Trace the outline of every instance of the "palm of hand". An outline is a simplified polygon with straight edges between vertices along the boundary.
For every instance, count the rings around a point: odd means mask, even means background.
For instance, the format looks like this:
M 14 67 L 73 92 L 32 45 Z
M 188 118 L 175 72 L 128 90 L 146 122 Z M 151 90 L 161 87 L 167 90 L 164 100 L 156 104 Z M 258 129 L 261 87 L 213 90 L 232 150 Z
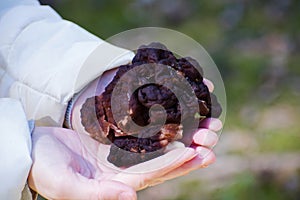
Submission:
M 135 190 L 143 189 L 149 185 L 153 185 L 188 172 L 193 169 L 181 171 L 181 168 L 184 164 L 194 160 L 198 155 L 195 149 L 189 148 L 177 148 L 160 157 L 138 165 L 125 169 L 121 169 L 114 167 L 105 160 L 109 152 L 109 145 L 100 144 L 89 137 L 84 135 L 79 136 L 76 132 L 68 129 L 54 128 L 37 128 L 33 134 L 33 148 L 32 152 L 33 164 L 29 178 L 29 186 L 47 198 L 54 199 L 105 199 L 116 198 L 122 191 L 127 191 L 132 194 L 131 199 L 134 199 Z M 96 152 L 100 153 L 102 159 L 100 163 L 96 155 L 89 152 Z M 166 163 L 166 160 L 175 161 Z
M 66 129 L 46 127 L 48 128 L 36 128 L 33 134 L 33 145 L 32 154 L 33 164 L 28 181 L 30 187 L 48 199 L 117 199 L 122 192 L 127 191 L 132 195 L 134 200 L 135 191 L 126 185 L 110 179 L 109 177 L 116 175 L 111 171 L 98 164 L 96 159 L 88 153 L 87 149 L 82 144 L 82 142 L 78 136 L 74 131 Z M 91 139 L 89 141 L 90 148 L 97 149 L 99 144 Z

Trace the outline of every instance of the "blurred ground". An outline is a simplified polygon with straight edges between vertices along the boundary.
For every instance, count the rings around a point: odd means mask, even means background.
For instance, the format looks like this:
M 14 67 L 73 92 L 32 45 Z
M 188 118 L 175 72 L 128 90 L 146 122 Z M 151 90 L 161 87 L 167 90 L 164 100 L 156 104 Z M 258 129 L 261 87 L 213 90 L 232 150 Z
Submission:
M 216 148 L 217 162 L 206 169 L 196 171 L 191 174 L 139 192 L 139 199 L 154 199 L 161 200 L 173 199 L 177 200 L 186 199 L 214 199 L 218 200 L 243 199 L 247 200 L 266 199 L 279 200 L 288 199 L 295 200 L 300 198 L 300 71 L 299 65 L 300 61 L 300 1 L 294 0 L 227 0 L 223 1 L 213 0 L 134 0 L 130 1 L 118 0 L 65 0 L 59 1 L 43 0 L 42 2 L 52 5 L 63 17 L 80 25 L 100 37 L 104 39 L 122 31 L 133 28 L 145 26 L 158 26 L 177 30 L 191 37 L 204 46 L 216 63 L 224 79 L 228 102 L 226 123 L 218 144 Z

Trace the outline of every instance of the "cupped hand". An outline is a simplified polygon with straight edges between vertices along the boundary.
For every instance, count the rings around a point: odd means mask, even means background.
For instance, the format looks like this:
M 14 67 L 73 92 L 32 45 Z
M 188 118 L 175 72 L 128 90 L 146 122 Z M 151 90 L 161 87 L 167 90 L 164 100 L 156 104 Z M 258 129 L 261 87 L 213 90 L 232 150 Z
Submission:
M 157 184 L 167 180 L 187 173 L 199 167 L 208 165 L 212 160 L 213 155 L 207 155 L 208 151 L 197 148 L 178 147 L 157 158 L 148 161 L 128 168 L 122 169 L 115 167 L 105 159 L 109 152 L 109 145 L 104 145 L 96 141 L 84 134 L 79 134 L 72 130 L 68 129 L 49 127 L 37 127 L 32 136 L 32 145 L 33 143 L 32 155 L 33 163 L 28 180 L 29 186 L 47 199 L 136 199 L 136 191 L 140 190 L 148 186 Z M 215 142 L 206 139 L 208 134 L 200 132 L 197 140 L 204 145 L 210 145 Z
M 32 136 L 32 154 L 33 164 L 29 175 L 28 182 L 30 187 L 44 197 L 48 199 L 99 199 L 103 200 L 110 199 L 119 199 L 132 200 L 137 198 L 135 190 L 130 186 L 113 179 L 113 177 L 118 173 L 103 166 L 97 162 L 97 159 L 91 155 L 82 143 L 82 141 L 74 131 L 67 129 L 48 127 L 35 128 L 35 130 Z M 89 137 L 85 141 L 89 143 L 89 148 L 97 150 L 99 144 Z
M 159 157 L 126 169 L 114 169 L 114 167 L 107 164 L 106 157 L 109 152 L 109 145 L 99 145 L 97 152 L 101 149 L 102 156 L 98 156 L 98 165 L 102 165 L 106 162 L 105 167 L 110 166 L 108 171 L 114 171 L 113 174 L 112 180 L 118 181 L 130 186 L 136 190 L 140 190 L 149 186 L 155 185 L 176 177 L 184 175 L 194 170 L 205 167 L 211 164 L 215 161 L 215 155 L 212 150 L 212 147 L 217 143 L 218 139 L 216 132 L 222 129 L 222 122 L 219 119 L 211 118 L 201 121 L 200 128 L 193 136 L 193 145 L 190 147 L 183 147 L 183 145 L 178 142 L 174 142 L 170 151 Z M 77 100 L 72 111 L 72 123 L 74 130 L 75 130 L 82 135 L 88 136 L 89 134 L 84 128 L 81 123 L 80 112 L 81 107 L 87 98 L 97 95 L 100 95 L 104 90 L 106 86 L 112 79 L 116 72 L 116 68 L 115 70 L 106 71 L 100 78 L 96 80 L 88 87 L 84 91 Z M 212 93 L 214 86 L 211 81 L 204 79 L 205 84 L 206 84 Z M 166 161 L 173 161 L 166 164 Z M 99 162 L 99 158 L 102 158 L 101 162 Z

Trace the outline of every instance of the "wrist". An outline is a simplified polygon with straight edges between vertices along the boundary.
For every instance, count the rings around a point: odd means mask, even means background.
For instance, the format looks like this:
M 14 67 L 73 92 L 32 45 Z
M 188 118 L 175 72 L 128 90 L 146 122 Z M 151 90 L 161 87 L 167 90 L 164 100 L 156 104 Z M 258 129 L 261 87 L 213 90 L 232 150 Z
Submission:
M 70 101 L 66 111 L 65 121 L 64 123 L 64 127 L 75 130 L 76 132 L 80 133 L 84 133 L 89 135 L 90 134 L 86 131 L 81 122 L 81 114 L 80 109 L 81 111 L 82 106 L 86 101 L 89 98 L 95 96 L 101 95 L 105 89 L 106 86 L 110 83 L 114 76 L 117 70 L 113 69 L 105 72 L 99 77 L 93 81 L 81 91 L 73 96 L 73 97 Z

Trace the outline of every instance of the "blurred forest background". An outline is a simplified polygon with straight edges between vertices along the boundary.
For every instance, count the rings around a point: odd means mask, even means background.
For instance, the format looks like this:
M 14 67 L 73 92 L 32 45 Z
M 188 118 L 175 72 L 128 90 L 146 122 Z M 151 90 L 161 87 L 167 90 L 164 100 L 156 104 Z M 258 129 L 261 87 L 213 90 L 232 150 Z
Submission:
M 226 200 L 237 199 L 250 200 L 254 199 L 291 200 L 300 200 L 300 50 L 300 1 L 296 0 L 180 0 L 51 0 L 42 0 L 41 3 L 50 5 L 64 18 L 74 22 L 96 35 L 104 39 L 126 30 L 139 27 L 154 26 L 169 28 L 184 33 L 199 42 L 209 53 L 218 67 L 223 77 L 226 89 L 228 103 L 226 121 L 219 143 L 215 148 L 217 156 L 217 163 L 205 169 L 199 170 L 188 175 L 142 191 L 138 193 L 139 199 L 174 200 L 190 199 L 194 200 L 203 199 Z

